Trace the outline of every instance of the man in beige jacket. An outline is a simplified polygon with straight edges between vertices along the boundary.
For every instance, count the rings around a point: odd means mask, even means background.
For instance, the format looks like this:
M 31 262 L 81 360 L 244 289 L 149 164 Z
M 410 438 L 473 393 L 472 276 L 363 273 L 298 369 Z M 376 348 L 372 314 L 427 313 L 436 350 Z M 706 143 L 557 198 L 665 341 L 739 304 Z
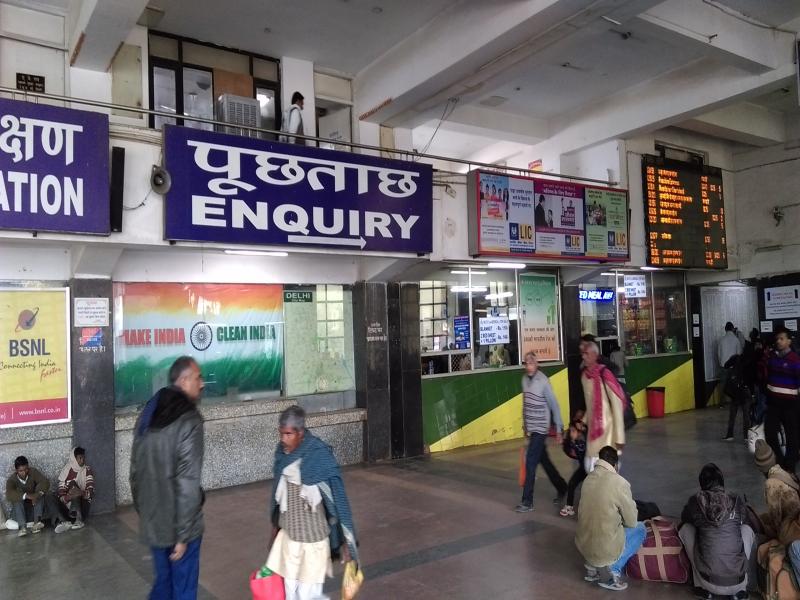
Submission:
M 617 473 L 618 453 L 612 446 L 605 446 L 599 452 L 599 458 L 594 469 L 583 483 L 582 496 L 578 512 L 578 524 L 575 542 L 584 559 L 587 572 L 585 579 L 607 589 L 621 591 L 627 589 L 627 583 L 621 582 L 621 574 L 627 562 L 643 544 L 646 534 L 644 524 L 637 521 L 637 509 L 631 493 L 630 484 Z M 601 571 L 611 573 L 601 577 Z

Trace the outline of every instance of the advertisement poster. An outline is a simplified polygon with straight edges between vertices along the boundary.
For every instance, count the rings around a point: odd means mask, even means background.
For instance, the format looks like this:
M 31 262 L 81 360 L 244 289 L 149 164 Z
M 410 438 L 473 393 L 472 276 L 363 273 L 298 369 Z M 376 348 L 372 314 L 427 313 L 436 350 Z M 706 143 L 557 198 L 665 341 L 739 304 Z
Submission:
M 0 427 L 66 422 L 70 420 L 70 400 L 69 309 L 68 290 L 60 288 L 34 290 L 24 289 L 0 289 Z
M 585 191 L 586 229 L 586 253 L 587 257 L 608 258 L 628 258 L 628 243 L 627 194 L 623 191 L 587 187 Z
M 788 317 L 796 317 L 800 316 L 800 286 L 783 286 L 779 287 L 766 288 L 764 291 L 765 303 L 765 315 L 767 319 L 782 319 Z
M 207 399 L 247 392 L 280 393 L 283 362 L 283 291 L 280 285 L 147 283 L 116 283 L 114 287 L 114 329 L 116 405 L 120 407 L 142 405 L 159 389 L 167 384 L 167 371 L 174 360 L 183 354 L 192 356 L 199 362 L 206 384 L 204 395 Z
M 510 245 L 509 240 L 508 213 L 509 185 L 509 178 L 505 176 L 481 173 L 479 179 L 480 217 L 480 231 L 481 249 L 486 252 L 509 252 Z
M 536 248 L 538 253 L 549 255 L 583 255 L 585 250 L 584 237 L 584 186 L 563 182 L 535 181 L 535 214 Z
M 531 351 L 535 352 L 539 360 L 558 360 L 560 356 L 556 287 L 556 277 L 552 275 L 544 275 L 524 273 L 519 275 L 519 291 L 522 339 L 522 356 Z
M 505 344 L 510 343 L 509 321 L 508 317 L 483 317 L 479 319 L 479 345 L 486 345 Z
M 471 347 L 470 340 L 470 325 L 468 316 L 456 316 L 454 319 L 454 336 L 456 349 L 468 349 Z

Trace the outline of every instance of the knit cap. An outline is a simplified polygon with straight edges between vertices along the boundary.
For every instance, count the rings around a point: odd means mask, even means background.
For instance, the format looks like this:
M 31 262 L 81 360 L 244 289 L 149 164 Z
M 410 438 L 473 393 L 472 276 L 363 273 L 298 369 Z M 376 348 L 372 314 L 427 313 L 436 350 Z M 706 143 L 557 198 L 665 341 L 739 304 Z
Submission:
M 757 439 L 755 446 L 755 450 L 754 457 L 756 466 L 762 473 L 766 474 L 776 463 L 776 459 L 773 450 L 764 439 Z

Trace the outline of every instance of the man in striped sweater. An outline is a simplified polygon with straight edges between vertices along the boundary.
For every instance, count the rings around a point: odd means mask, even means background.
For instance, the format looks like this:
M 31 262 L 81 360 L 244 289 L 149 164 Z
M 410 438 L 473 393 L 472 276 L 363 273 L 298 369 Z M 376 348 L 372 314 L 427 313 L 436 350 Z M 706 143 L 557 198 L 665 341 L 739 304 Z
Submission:
M 538 369 L 538 361 L 534 352 L 528 352 L 525 357 L 526 374 L 522 377 L 523 411 L 523 426 L 525 434 L 529 439 L 526 457 L 526 474 L 522 498 L 515 510 L 520 513 L 533 511 L 533 491 L 537 466 L 541 464 L 551 482 L 558 492 L 558 503 L 567 492 L 567 484 L 549 458 L 546 447 L 546 439 L 550 429 L 551 417 L 556 426 L 557 441 L 560 446 L 563 427 L 558 404 L 547 376 Z
M 783 468 L 793 474 L 798 458 L 798 419 L 800 419 L 800 399 L 797 394 L 800 387 L 800 358 L 791 348 L 791 333 L 782 327 L 776 330 L 775 341 L 775 351 L 768 360 L 767 388 L 767 409 L 765 419 L 765 437 Z M 786 441 L 786 453 L 782 454 L 778 436 L 781 426 L 784 430 Z

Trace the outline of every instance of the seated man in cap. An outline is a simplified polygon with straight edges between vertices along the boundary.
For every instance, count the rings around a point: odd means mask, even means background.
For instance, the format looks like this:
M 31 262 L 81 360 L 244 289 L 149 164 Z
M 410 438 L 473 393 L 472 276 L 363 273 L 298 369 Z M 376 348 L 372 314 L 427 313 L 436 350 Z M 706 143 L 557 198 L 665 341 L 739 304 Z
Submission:
M 794 474 L 788 472 L 778 465 L 773 450 L 766 441 L 757 439 L 754 456 L 756 465 L 766 478 L 764 487 L 767 510 L 760 518 L 764 526 L 766 535 L 771 539 L 776 539 L 782 544 L 787 546 L 796 540 L 800 540 L 800 523 L 797 519 L 800 515 L 800 482 Z

